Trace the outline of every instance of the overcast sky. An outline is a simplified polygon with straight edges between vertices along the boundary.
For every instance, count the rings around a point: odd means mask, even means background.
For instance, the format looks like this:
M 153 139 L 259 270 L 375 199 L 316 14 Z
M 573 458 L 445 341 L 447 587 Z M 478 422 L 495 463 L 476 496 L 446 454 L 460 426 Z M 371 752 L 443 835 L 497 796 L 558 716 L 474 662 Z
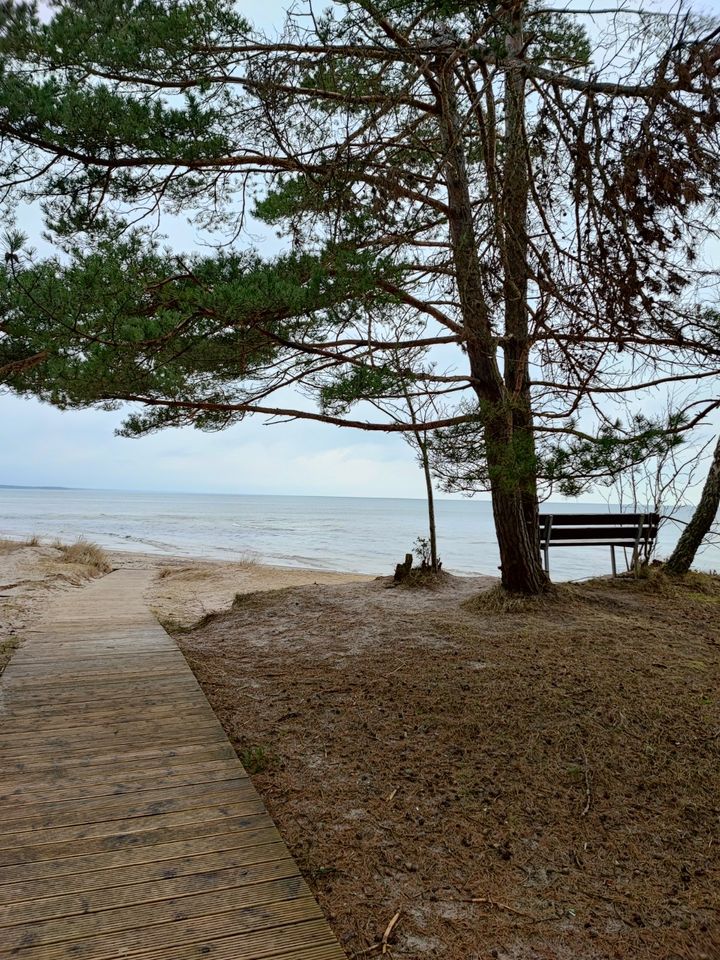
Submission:
M 34 401 L 0 394 L 0 484 L 57 485 L 120 489 L 203 492 L 423 497 L 424 484 L 410 447 L 398 436 L 371 435 L 307 422 L 267 426 L 256 418 L 218 434 L 205 434 L 186 428 L 131 441 L 113 435 L 122 418 L 120 414 L 91 411 L 62 412 Z M 281 23 L 286 0 L 246 0 L 239 5 L 251 20 L 265 28 Z M 720 10 L 720 0 L 700 4 L 705 11 Z

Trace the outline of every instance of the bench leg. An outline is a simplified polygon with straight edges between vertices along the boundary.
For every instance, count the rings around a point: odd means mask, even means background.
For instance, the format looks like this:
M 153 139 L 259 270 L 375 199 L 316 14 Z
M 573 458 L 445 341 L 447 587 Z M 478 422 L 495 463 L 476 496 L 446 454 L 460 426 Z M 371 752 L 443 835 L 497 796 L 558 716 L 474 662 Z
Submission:
M 549 548 L 547 543 L 544 549 L 545 568 L 545 572 L 549 577 Z
M 618 577 L 617 576 L 616 564 L 615 547 L 611 545 L 611 553 L 612 573 L 614 578 Z

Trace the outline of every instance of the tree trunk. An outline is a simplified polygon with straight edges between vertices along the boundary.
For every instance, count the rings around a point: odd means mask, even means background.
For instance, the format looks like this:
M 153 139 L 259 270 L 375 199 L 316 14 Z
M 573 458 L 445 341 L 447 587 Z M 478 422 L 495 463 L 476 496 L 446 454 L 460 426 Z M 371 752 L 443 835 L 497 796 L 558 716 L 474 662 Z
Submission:
M 504 373 L 505 385 L 511 400 L 513 460 L 520 487 L 523 511 L 532 548 L 540 559 L 539 522 L 536 475 L 537 470 L 529 368 L 528 275 L 528 251 L 527 218 L 529 189 L 525 119 L 525 81 L 520 66 L 507 71 L 505 82 L 505 161 L 503 169 L 502 204 L 502 249 L 504 265 L 503 288 L 505 316 Z M 509 55 L 519 61 L 524 50 L 523 19 L 524 3 L 520 0 L 509 12 L 507 19 L 507 50 Z
M 688 572 L 703 541 L 709 532 L 720 507 L 720 438 L 718 438 L 708 475 L 701 494 L 700 500 L 691 520 L 683 532 L 673 552 L 665 565 L 666 570 L 674 574 L 684 574 Z
M 493 513 L 501 560 L 501 574 L 503 587 L 510 592 L 534 595 L 542 593 L 547 587 L 548 579 L 536 554 L 535 546 L 531 539 L 522 505 L 522 496 L 518 493 L 492 488 Z
M 527 287 L 525 218 L 527 199 L 503 215 L 505 233 L 516 237 L 516 247 L 511 265 L 506 256 L 505 271 L 510 273 L 507 282 L 513 292 L 510 320 L 517 328 L 509 331 L 511 337 L 518 336 L 517 362 L 509 375 L 513 385 L 510 389 L 499 368 L 495 341 L 478 254 L 463 137 L 458 110 L 451 56 L 438 58 L 439 110 L 449 211 L 449 232 L 473 385 L 478 397 L 485 436 L 494 518 L 501 560 L 501 583 L 509 591 L 536 595 L 544 590 L 548 582 L 540 559 L 534 462 L 518 455 L 531 439 L 531 428 L 529 384 L 522 371 L 527 369 Z M 524 110 L 522 101 L 515 109 Z M 514 433 L 516 421 L 520 436 Z
M 429 537 L 431 557 L 431 568 L 434 573 L 439 572 L 439 560 L 438 556 L 434 502 L 434 494 L 430 464 L 427 448 L 427 440 L 418 433 L 417 436 L 418 445 L 420 449 L 422 465 L 425 478 L 427 497 L 428 517 Z

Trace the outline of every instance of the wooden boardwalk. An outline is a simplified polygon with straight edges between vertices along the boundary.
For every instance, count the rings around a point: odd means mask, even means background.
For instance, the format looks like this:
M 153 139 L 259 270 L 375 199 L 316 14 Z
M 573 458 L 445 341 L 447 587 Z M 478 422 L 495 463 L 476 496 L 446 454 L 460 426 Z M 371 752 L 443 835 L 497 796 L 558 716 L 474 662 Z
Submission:
M 155 960 L 282 958 L 289 960 L 341 960 L 345 957 L 178 648 L 153 618 L 141 597 L 150 575 L 142 570 L 119 570 L 79 591 L 64 593 L 15 656 L 0 682 L 0 958 L 26 960 L 96 960 L 140 957 Z

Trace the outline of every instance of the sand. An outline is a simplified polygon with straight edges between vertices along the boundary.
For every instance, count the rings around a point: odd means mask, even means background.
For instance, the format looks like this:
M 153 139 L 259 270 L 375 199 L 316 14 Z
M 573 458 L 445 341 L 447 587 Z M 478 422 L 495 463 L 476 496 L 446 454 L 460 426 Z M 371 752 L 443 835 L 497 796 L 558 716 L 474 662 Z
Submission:
M 192 625 L 205 616 L 229 608 L 237 594 L 280 589 L 305 585 L 339 584 L 373 579 L 361 574 L 321 571 L 257 564 L 250 561 L 235 563 L 121 551 L 105 551 L 111 568 L 142 568 L 157 571 L 148 588 L 147 599 L 152 610 L 164 626 L 181 629 Z M 66 562 L 61 551 L 48 540 L 38 542 L 30 541 L 0 540 L 0 672 L 11 653 L 23 641 L 23 633 L 42 612 L 51 596 L 59 591 L 76 589 L 102 573 L 91 566 Z
M 181 559 L 160 559 L 148 556 L 113 554 L 113 562 L 120 566 L 149 564 L 156 567 L 157 575 L 150 585 L 147 596 L 151 609 L 166 628 L 191 626 L 205 616 L 228 609 L 237 595 L 277 590 L 300 586 L 338 584 L 367 581 L 373 578 L 361 574 L 321 571 L 258 564 L 250 561 L 235 563 Z

